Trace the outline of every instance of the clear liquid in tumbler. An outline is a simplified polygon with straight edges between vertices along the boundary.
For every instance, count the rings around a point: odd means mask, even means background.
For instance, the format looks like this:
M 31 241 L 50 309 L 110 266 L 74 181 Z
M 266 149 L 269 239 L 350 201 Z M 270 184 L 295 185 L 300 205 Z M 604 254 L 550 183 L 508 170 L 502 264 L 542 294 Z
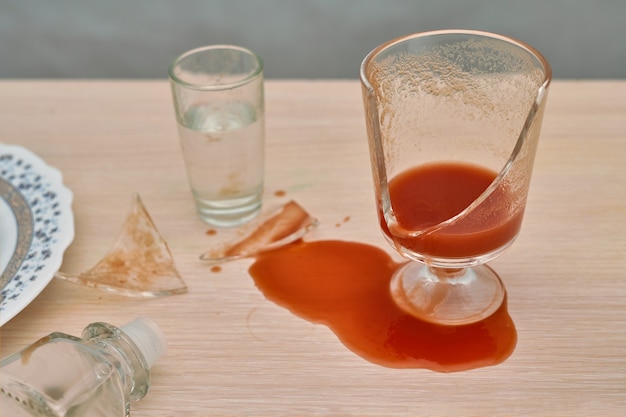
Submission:
M 232 226 L 244 223 L 254 217 L 260 211 L 263 186 L 264 156 L 264 118 L 251 103 L 244 102 L 232 102 L 215 104 L 203 104 L 190 107 L 184 114 L 178 128 L 189 180 L 200 217 L 206 222 L 218 226 Z

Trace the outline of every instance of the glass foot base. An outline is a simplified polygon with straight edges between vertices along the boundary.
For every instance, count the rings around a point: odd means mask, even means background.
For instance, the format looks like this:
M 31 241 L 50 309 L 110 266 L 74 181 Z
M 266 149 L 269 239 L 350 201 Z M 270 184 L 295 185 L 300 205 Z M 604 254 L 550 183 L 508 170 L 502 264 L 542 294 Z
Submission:
M 392 278 L 390 286 L 392 298 L 403 311 L 421 320 L 444 325 L 462 325 L 477 322 L 493 314 L 502 304 L 505 294 L 505 288 L 495 271 L 486 265 L 481 265 L 469 268 L 456 268 L 452 269 L 431 267 L 411 261 L 397 270 Z

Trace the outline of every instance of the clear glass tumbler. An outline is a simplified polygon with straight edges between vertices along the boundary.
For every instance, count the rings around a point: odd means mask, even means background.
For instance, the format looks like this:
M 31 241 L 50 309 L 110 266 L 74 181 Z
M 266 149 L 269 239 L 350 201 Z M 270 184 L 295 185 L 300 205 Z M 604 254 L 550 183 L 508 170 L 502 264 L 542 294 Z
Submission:
M 260 57 L 251 51 L 238 46 L 214 45 L 188 51 L 175 60 L 169 70 L 169 75 L 182 150 L 189 181 L 199 217 L 208 224 L 224 227 L 240 225 L 252 219 L 261 211 L 264 174 L 265 113 L 264 104 L 263 63 Z

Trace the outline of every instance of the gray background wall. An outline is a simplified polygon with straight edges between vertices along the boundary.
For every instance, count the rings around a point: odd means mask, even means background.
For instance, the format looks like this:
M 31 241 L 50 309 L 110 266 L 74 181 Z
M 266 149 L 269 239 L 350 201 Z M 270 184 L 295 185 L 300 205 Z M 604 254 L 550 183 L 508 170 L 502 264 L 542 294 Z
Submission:
M 552 64 L 555 78 L 626 78 L 626 0 L 342 0 L 4 0 L 0 0 L 0 78 L 48 78 L 69 77 L 92 78 L 165 78 L 168 65 L 174 57 L 188 49 L 207 44 L 234 43 L 253 49 L 265 59 L 267 78 L 357 78 L 359 63 L 367 53 L 379 44 L 401 35 L 435 29 L 458 28 L 487 30 L 515 37 L 531 44 L 540 50 Z

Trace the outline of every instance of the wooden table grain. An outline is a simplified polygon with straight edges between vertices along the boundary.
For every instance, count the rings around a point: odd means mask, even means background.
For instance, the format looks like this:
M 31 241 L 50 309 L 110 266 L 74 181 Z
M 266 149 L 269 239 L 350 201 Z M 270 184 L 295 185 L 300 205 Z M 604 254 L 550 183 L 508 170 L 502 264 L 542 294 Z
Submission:
M 217 274 L 197 256 L 230 234 L 207 235 L 209 227 L 196 218 L 182 163 L 168 84 L 163 80 L 94 80 L 44 81 L 6 80 L 0 82 L 0 142 L 25 146 L 64 173 L 64 183 L 74 192 L 75 240 L 65 254 L 62 270 L 68 273 L 83 271 L 100 259 L 114 242 L 130 204 L 132 193 L 138 192 L 172 252 L 178 268 L 189 287 L 188 294 L 152 299 L 131 299 L 55 280 L 24 310 L 0 329 L 2 357 L 55 330 L 77 335 L 89 322 L 102 321 L 120 325 L 139 315 L 149 316 L 161 325 L 169 339 L 169 352 L 153 367 L 151 392 L 140 402 L 132 405 L 133 416 L 292 415 L 356 415 L 623 416 L 626 412 L 626 81 L 554 81 L 550 91 L 522 234 L 509 251 L 492 263 L 504 280 L 519 339 L 512 356 L 500 365 L 447 375 L 421 369 L 390 369 L 369 363 L 346 348 L 327 327 L 302 320 L 264 298 L 247 272 L 251 259 L 228 263 Z M 266 207 L 294 199 L 322 222 L 309 239 L 340 239 L 372 244 L 391 253 L 377 226 L 359 81 L 271 80 L 266 82 L 267 142 Z

